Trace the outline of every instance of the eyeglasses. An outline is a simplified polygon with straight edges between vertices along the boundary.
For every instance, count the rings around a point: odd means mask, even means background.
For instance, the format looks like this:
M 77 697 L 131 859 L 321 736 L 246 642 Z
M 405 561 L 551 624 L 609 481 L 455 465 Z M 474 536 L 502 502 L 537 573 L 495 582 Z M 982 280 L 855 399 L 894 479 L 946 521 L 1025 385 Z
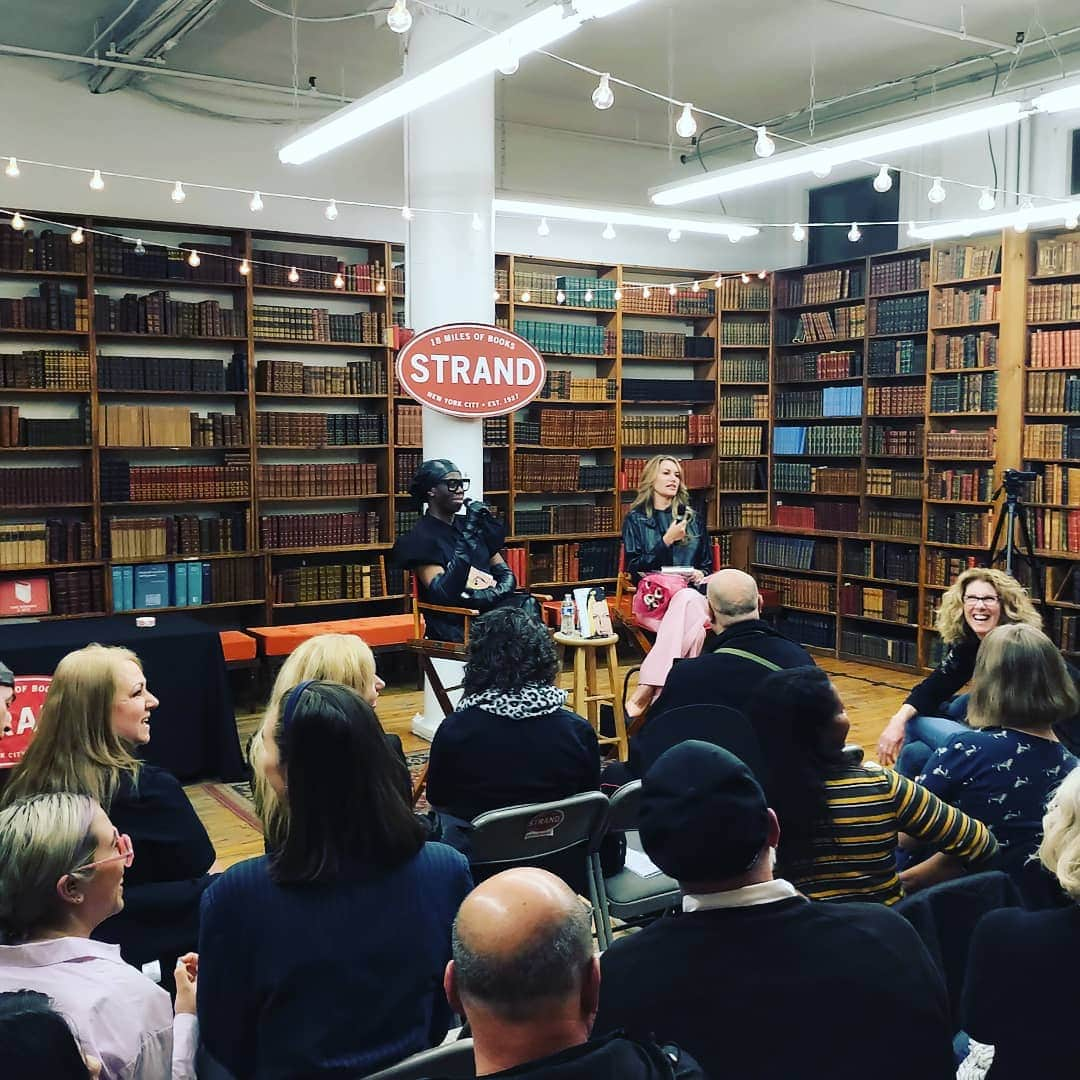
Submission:
M 467 478 L 462 478 L 458 479 L 447 479 L 442 481 L 449 492 L 464 492 L 469 490 L 471 481 Z
M 93 869 L 122 859 L 126 868 L 130 868 L 134 860 L 134 851 L 132 841 L 128 835 L 116 832 L 113 843 L 117 850 L 117 854 L 74 868 L 70 873 L 74 873 L 85 870 Z
M 976 596 L 972 595 L 963 597 L 963 603 L 968 606 L 974 606 L 981 604 L 990 607 L 997 606 L 1000 602 L 999 597 L 995 595 L 985 596 Z

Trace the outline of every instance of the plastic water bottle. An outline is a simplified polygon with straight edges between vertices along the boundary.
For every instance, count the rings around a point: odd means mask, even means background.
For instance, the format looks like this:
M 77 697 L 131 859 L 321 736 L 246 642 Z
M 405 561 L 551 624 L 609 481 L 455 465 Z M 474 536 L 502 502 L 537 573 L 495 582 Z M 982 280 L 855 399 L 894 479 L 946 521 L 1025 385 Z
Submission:
M 575 608 L 573 598 L 568 592 L 564 597 L 560 611 L 560 632 L 565 635 L 573 635 L 575 632 Z

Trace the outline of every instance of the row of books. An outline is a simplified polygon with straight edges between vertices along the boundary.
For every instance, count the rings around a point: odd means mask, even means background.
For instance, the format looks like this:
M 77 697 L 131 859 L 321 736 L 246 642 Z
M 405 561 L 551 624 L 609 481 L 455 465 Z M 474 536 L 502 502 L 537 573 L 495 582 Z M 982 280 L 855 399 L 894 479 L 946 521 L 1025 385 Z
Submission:
M 804 312 L 798 316 L 777 315 L 776 320 L 777 339 L 780 344 L 795 344 L 844 340 L 863 337 L 866 332 L 865 305 L 859 304 L 822 311 Z
M 769 522 L 769 513 L 767 503 L 755 500 L 734 498 L 721 498 L 719 510 L 719 528 L 724 529 L 747 527 L 755 528 L 767 526 Z
M 255 304 L 253 308 L 253 333 L 256 338 L 291 341 L 358 343 L 382 344 L 385 321 L 384 313 L 375 311 L 360 311 L 353 313 L 333 313 L 325 308 L 287 307 L 275 305 Z
M 756 533 L 754 537 L 754 562 L 759 565 L 829 572 L 836 572 L 836 545 L 832 542 L 812 539 Z
M 917 582 L 919 577 L 919 548 L 915 546 L 875 541 L 856 541 L 844 541 L 844 571 L 848 574 L 854 574 L 901 582 Z
M 992 241 L 985 241 L 977 243 L 958 244 L 949 248 L 937 248 L 934 253 L 934 281 L 947 281 L 983 277 L 1000 271 L 1001 243 Z
M 998 360 L 998 335 L 996 331 L 985 330 L 980 332 L 960 335 L 950 334 L 938 334 L 934 335 L 932 364 L 934 370 L 952 370 L 975 367 L 996 367 Z
M 937 375 L 931 380 L 930 397 L 930 412 L 936 413 L 993 412 L 997 406 L 997 371 L 953 376 Z
M 893 509 L 871 508 L 866 513 L 866 530 L 874 535 L 917 540 L 921 534 L 921 515 L 917 513 L 900 512 Z
M 1054 237 L 1039 237 L 1036 242 L 1035 275 L 1047 275 L 1080 272 L 1080 240 L 1073 234 Z
M 230 391 L 247 391 L 247 363 L 244 354 L 235 354 L 225 363 L 215 358 L 194 358 L 175 356 L 120 356 L 99 354 L 97 360 L 97 380 L 99 389 L 122 390 L 183 390 L 201 392 Z
M 870 423 L 868 431 L 869 454 L 876 456 L 887 456 L 914 457 L 921 456 L 924 451 L 924 425 L 920 424 L 909 427 L 897 428 L 887 425 Z
M 711 486 L 712 464 L 711 458 L 679 458 L 683 485 L 689 489 L 705 488 Z M 622 461 L 622 470 L 620 480 L 620 488 L 624 491 L 637 489 L 641 483 L 648 458 L 624 457 Z M 719 461 L 718 467 L 722 472 L 726 467 L 752 465 L 753 463 Z
M 1028 457 L 1037 458 L 1051 458 L 1080 459 L 1080 425 L 1054 424 L 1025 424 L 1023 432 L 1023 454 Z
M 714 357 L 716 352 L 716 340 L 708 336 L 694 336 L 681 333 L 648 331 L 637 329 L 622 329 L 622 349 L 624 357 L 642 356 L 669 359 L 694 358 L 709 359 Z
M 579 482 L 580 458 L 578 454 L 555 454 L 522 452 L 515 455 L 514 464 L 514 488 L 523 492 L 547 492 L 572 491 Z
M 20 415 L 20 406 L 0 406 L 0 447 L 90 446 L 91 429 L 89 409 L 83 403 L 77 416 L 69 418 L 31 418 Z
M 929 472 L 927 484 L 927 494 L 929 498 L 935 499 L 969 501 L 989 501 L 995 492 L 995 472 L 993 467 L 972 467 L 950 468 L 932 467 Z
M 395 444 L 401 446 L 422 446 L 423 442 L 422 406 L 398 403 L 394 407 L 394 422 Z
M 759 576 L 758 581 L 759 588 L 776 590 L 779 594 L 781 605 L 786 608 L 806 609 L 830 614 L 836 610 L 836 585 L 826 581 L 798 578 L 766 573 Z
M 868 375 L 873 376 L 887 376 L 921 374 L 925 372 L 927 351 L 925 337 L 893 340 L 874 340 L 870 342 L 868 365 Z
M 210 562 L 188 561 L 112 567 L 112 610 L 117 612 L 175 607 L 191 607 L 260 599 L 262 595 L 261 570 L 257 559 L 235 559 Z
M 769 402 L 767 393 L 758 393 L 747 391 L 735 391 L 725 390 L 721 393 L 720 402 L 720 416 L 724 419 L 758 419 L 765 420 L 769 419 Z
M 289 394 L 307 394 L 325 396 L 368 394 L 386 395 L 388 386 L 386 362 L 382 359 L 350 361 L 343 365 L 308 365 L 301 361 L 269 360 L 261 359 L 256 362 L 255 385 L 256 391 Z
M 315 514 L 284 514 L 262 515 L 259 519 L 259 535 L 261 547 L 266 550 L 283 549 L 337 547 L 380 543 L 382 535 L 380 515 L 375 511 Z
M 540 396 L 572 401 L 613 401 L 617 398 L 618 381 L 613 378 L 580 377 L 567 370 L 548 370 L 543 388 Z
M 41 270 L 51 272 L 85 273 L 87 266 L 85 246 L 71 244 L 69 232 L 58 233 L 50 229 L 45 229 L 38 233 L 28 227 L 18 231 L 6 223 L 0 226 L 0 270 Z
M 622 304 L 624 314 L 640 313 L 669 315 L 681 318 L 708 318 L 716 314 L 716 290 L 687 287 L 666 288 L 654 286 L 649 289 L 649 295 L 641 288 L 624 286 Z
M 486 417 L 483 421 L 483 442 L 485 446 L 508 446 L 510 438 L 510 416 L 499 416 L 497 417 Z
M 239 411 L 231 414 L 211 412 L 204 417 L 184 406 L 106 405 L 102 408 L 102 445 L 117 447 L 153 446 L 160 447 L 206 446 L 241 447 L 250 443 L 246 412 Z
M 1032 331 L 1029 336 L 1029 367 L 1045 367 L 1062 366 L 1075 367 L 1080 366 L 1080 329 L 1072 330 L 1040 330 Z
M 173 300 L 167 291 L 157 291 L 141 296 L 130 292 L 118 298 L 100 294 L 95 294 L 94 313 L 94 327 L 99 332 L 204 338 L 222 338 L 243 337 L 246 333 L 246 319 L 244 308 L 223 308 L 220 301 L 214 299 L 192 302 Z
M 1072 654 L 1080 652 L 1080 616 L 1068 614 L 1058 609 L 1053 609 L 1050 614 L 1051 635 L 1063 651 Z
M 1026 318 L 1028 322 L 1080 320 L 1080 282 L 1064 282 L 1041 285 L 1029 284 L 1027 289 Z
M 576 504 L 569 504 L 514 511 L 514 536 L 584 533 L 589 532 L 612 532 L 615 528 L 613 507 Z
M 727 311 L 767 311 L 770 303 L 770 286 L 768 281 L 758 280 L 742 281 L 740 276 L 722 278 L 719 283 L 719 297 L 721 309 Z
M 1058 552 L 1080 553 L 1080 510 L 1068 510 L 1026 507 L 1025 510 L 1034 540 L 1036 549 Z
M 581 465 L 579 469 L 577 490 L 583 491 L 611 489 L 614 485 L 615 479 L 615 470 L 614 465 L 592 465 Z
M 532 344 L 539 352 L 561 354 L 606 355 L 604 329 L 599 326 L 552 322 L 540 320 L 514 319 L 514 331 Z
M 933 308 L 933 325 L 938 327 L 951 326 L 962 324 L 995 321 L 999 318 L 1000 285 L 991 284 L 977 288 L 948 287 L 935 290 Z
M 253 284 L 279 287 L 294 287 L 302 289 L 334 289 L 334 279 L 339 274 L 345 282 L 342 291 L 368 293 L 386 290 L 386 274 L 384 266 L 377 260 L 366 263 L 349 263 L 333 255 L 258 248 L 252 251 Z M 296 269 L 298 280 L 290 281 L 290 272 Z M 381 282 L 382 290 L 377 289 Z
M 861 265 L 845 269 L 838 269 L 781 275 L 776 278 L 776 302 L 778 306 L 785 307 L 828 303 L 834 301 L 861 298 L 864 294 L 864 274 Z
M 584 541 L 569 543 L 554 543 L 549 552 L 531 549 L 528 573 L 530 583 L 545 581 L 589 581 L 614 579 L 617 575 L 620 541 L 613 539 Z
M 239 244 L 208 244 L 187 242 L 176 246 L 166 246 L 144 243 L 140 249 L 120 237 L 96 232 L 93 242 L 95 273 L 135 278 L 164 279 L 191 282 L 222 283 L 241 285 L 245 280 L 239 273 L 239 262 L 233 261 L 242 258 L 243 252 Z M 191 252 L 197 248 L 200 262 L 194 267 L 190 262 Z
M 856 424 L 793 426 L 775 426 L 773 430 L 773 453 L 788 455 L 858 456 L 862 450 L 861 426 Z
M 78 296 L 73 289 L 62 287 L 58 282 L 43 282 L 38 285 L 38 295 L 21 298 L 0 298 L 0 329 L 61 330 L 87 332 L 89 328 L 89 308 L 87 299 Z
M 902 385 L 870 385 L 867 392 L 867 414 L 873 416 L 888 416 L 921 415 L 925 409 L 925 385 L 900 384 Z
M 279 569 L 272 575 L 272 595 L 274 604 L 300 604 L 322 601 L 371 599 L 386 596 L 382 560 L 375 563 L 314 565 Z
M 110 458 L 101 461 L 101 497 L 104 502 L 151 502 L 220 499 L 244 500 L 250 497 L 250 468 L 246 453 L 239 456 L 243 463 L 228 460 L 238 455 L 226 455 L 225 465 L 134 466 L 125 461 Z
M 791 527 L 813 531 L 857 532 L 859 528 L 859 508 L 857 502 L 845 501 L 820 500 L 812 505 L 801 505 L 777 502 L 775 506 L 775 521 L 778 526 Z
M 988 546 L 993 529 L 993 516 L 991 511 L 972 511 L 952 509 L 946 512 L 935 509 L 928 512 L 926 526 L 926 536 L 928 541 L 933 542 L 984 547 Z
M 103 523 L 104 552 L 107 558 L 118 559 L 243 552 L 248 548 L 248 510 L 236 510 L 206 516 L 183 514 L 133 518 L 112 516 L 106 518 Z
M 918 666 L 918 649 L 916 640 L 899 638 L 862 631 L 842 628 L 840 634 L 840 648 L 843 653 L 873 660 L 884 660 L 894 663 L 912 667 Z
M 775 377 L 777 382 L 825 381 L 856 377 L 862 375 L 862 353 L 855 350 L 811 351 L 776 355 L 775 360 Z
M 712 402 L 715 391 L 714 383 L 710 380 L 650 378 L 629 378 L 622 381 L 622 394 L 624 401 L 671 401 L 676 402 L 689 401 Z
M 539 412 L 539 429 L 537 442 L 542 446 L 558 447 L 574 445 L 585 447 L 611 447 L 615 441 L 615 417 L 612 411 L 605 409 L 591 409 L 585 410 L 542 408 Z
M 783 391 L 775 394 L 775 415 L 777 419 L 829 417 L 856 417 L 862 414 L 863 389 L 860 385 L 800 391 Z
M 883 261 L 872 262 L 870 269 L 870 291 L 872 295 L 909 291 L 928 288 L 930 281 L 930 265 L 929 260 L 919 255 L 910 255 Z
M 395 531 L 395 535 L 401 536 L 410 531 L 420 518 L 420 512 L 415 509 L 398 509 L 394 511 Z
M 1080 375 L 1068 374 L 1064 372 L 1048 372 L 1028 371 L 1027 376 L 1027 390 L 1026 409 L 1030 412 L 1071 412 L 1076 413 L 1080 412 Z
M 769 322 L 761 319 L 749 319 L 727 318 L 722 321 L 720 328 L 721 335 L 720 339 L 721 345 L 754 346 L 766 347 L 770 344 Z
M 678 414 L 626 415 L 622 416 L 621 433 L 622 444 L 626 446 L 653 446 L 695 444 L 710 444 L 716 442 L 716 417 L 708 413 Z
M 877 300 L 871 304 L 869 334 L 919 333 L 927 330 L 928 305 L 928 295 L 918 295 L 916 296 Z
M 260 446 L 274 445 L 323 447 L 387 444 L 386 416 L 382 413 L 313 413 L 291 412 L 258 412 L 256 416 L 257 441 Z
M 325 463 L 316 464 L 258 465 L 258 492 L 260 497 L 274 498 L 356 495 L 373 495 L 378 493 L 378 466 L 373 463 Z
M 0 507 L 7 509 L 14 507 L 39 505 L 60 506 L 85 503 L 91 501 L 92 477 L 89 463 L 77 466 L 60 466 L 4 467 L 0 472 Z
M 859 468 L 830 468 L 786 462 L 775 462 L 773 468 L 773 489 L 778 492 L 797 493 L 849 494 L 858 495 L 860 491 Z
M 0 388 L 21 388 L 88 391 L 90 387 L 90 354 L 84 350 L 49 349 L 45 350 L 28 350 L 20 353 L 0 355 Z
M 51 571 L 48 577 L 50 588 L 51 613 L 55 615 L 73 615 L 105 612 L 104 571 L 101 566 L 82 569 L 59 570 Z
M 779 618 L 779 628 L 784 635 L 807 646 L 833 649 L 836 644 L 836 619 L 831 615 L 818 615 L 797 611 L 784 611 Z
M 1032 490 L 1031 497 L 1033 501 L 1064 505 L 1080 503 L 1080 467 L 1052 463 L 1048 463 L 1042 466 L 1040 474 L 1031 485 Z
M 926 585 L 948 586 L 964 571 L 986 563 L 977 556 L 971 555 L 962 556 L 931 549 L 926 551 L 924 572 Z
M 899 589 L 844 582 L 839 589 L 839 615 L 854 615 L 889 622 L 909 624 L 916 622 L 918 595 Z
M 949 458 L 981 458 L 994 456 L 996 441 L 996 428 L 990 428 L 979 430 L 932 432 L 926 432 L 926 453 L 928 457 Z
M 923 482 L 921 473 L 909 470 L 884 467 L 867 467 L 865 475 L 865 493 L 869 496 L 888 496 L 917 499 L 922 497 Z
M 485 460 L 483 471 L 484 488 L 485 492 L 498 491 L 506 491 L 510 488 L 509 473 L 509 462 L 503 455 L 500 459 L 491 458 Z
M 720 376 L 722 381 L 726 383 L 747 382 L 768 383 L 768 358 L 763 355 L 741 355 L 737 356 L 725 355 L 721 358 L 720 367 Z
M 53 519 L 20 523 L 0 523 L 0 567 L 9 568 L 60 562 L 90 561 L 93 557 L 93 535 L 91 523 L 76 519 Z
M 762 455 L 764 451 L 766 430 L 764 426 L 724 424 L 720 427 L 717 436 L 716 450 L 718 459 L 726 457 L 742 457 Z

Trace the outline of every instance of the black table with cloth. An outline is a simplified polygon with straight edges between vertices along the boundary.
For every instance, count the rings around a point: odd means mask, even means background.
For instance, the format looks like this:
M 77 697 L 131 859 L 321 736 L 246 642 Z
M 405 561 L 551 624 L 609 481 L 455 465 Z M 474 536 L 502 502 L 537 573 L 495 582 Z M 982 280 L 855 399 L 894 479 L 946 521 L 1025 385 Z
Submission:
M 140 657 L 149 688 L 160 701 L 151 718 L 151 741 L 139 754 L 148 762 L 166 769 L 183 781 L 207 776 L 229 781 L 244 779 L 246 771 L 240 746 L 218 630 L 185 613 L 158 614 L 155 627 L 139 628 L 133 615 L 0 625 L 0 657 L 16 674 L 51 675 L 63 655 L 92 643 L 127 647 Z

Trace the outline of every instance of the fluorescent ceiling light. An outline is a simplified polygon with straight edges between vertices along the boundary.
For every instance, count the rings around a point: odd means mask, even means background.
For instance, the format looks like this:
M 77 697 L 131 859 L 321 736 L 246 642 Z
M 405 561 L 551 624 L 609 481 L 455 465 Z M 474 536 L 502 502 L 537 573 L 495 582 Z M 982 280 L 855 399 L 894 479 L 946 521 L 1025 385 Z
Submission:
M 608 15 L 639 2 L 635 0 L 577 0 L 569 7 L 552 4 L 505 30 L 450 56 L 418 75 L 399 78 L 311 126 L 279 150 L 279 159 L 285 164 L 302 164 L 354 140 L 423 106 L 446 96 L 494 72 L 512 57 L 518 58 L 549 45 L 573 32 L 586 21 Z
M 1065 221 L 1080 216 L 1080 199 L 1023 210 L 1018 210 L 966 219 L 909 227 L 908 234 L 911 238 L 921 240 L 938 240 L 999 231 L 1012 227 L 1021 222 L 1031 225 L 1042 224 L 1059 220 Z
M 1034 98 L 1032 105 L 1036 110 L 1046 113 L 1053 113 L 1080 108 L 1080 82 L 1073 85 L 1050 91 Z
M 655 188 L 649 194 L 656 205 L 676 205 L 710 196 L 724 194 L 814 172 L 825 172 L 837 166 L 854 161 L 880 161 L 886 155 L 944 141 L 953 137 L 997 128 L 1019 120 L 1025 113 L 1020 101 L 1006 101 L 983 107 L 952 112 L 946 115 L 905 122 L 758 160 L 713 171 L 697 178 L 678 181 Z
M 635 211 L 498 197 L 492 202 L 495 213 L 501 214 L 646 228 L 668 231 L 674 229 L 687 233 L 744 238 L 759 234 L 759 228 L 728 220 L 711 220 L 703 218 L 683 218 Z

